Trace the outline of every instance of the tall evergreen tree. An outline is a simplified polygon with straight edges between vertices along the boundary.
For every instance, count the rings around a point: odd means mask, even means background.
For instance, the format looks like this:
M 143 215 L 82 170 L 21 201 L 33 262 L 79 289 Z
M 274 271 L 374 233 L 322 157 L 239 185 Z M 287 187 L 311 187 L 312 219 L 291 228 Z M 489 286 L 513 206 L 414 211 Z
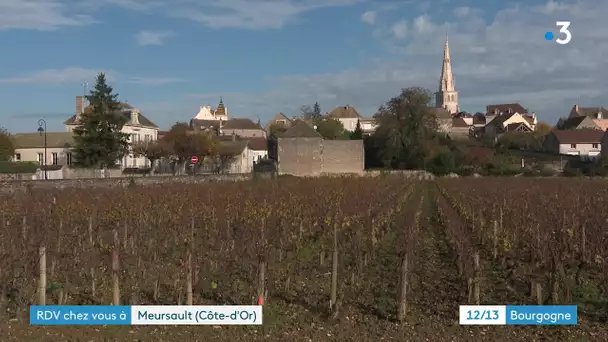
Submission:
M 357 120 L 356 126 L 354 131 L 351 133 L 350 138 L 352 140 L 362 140 L 363 138 L 363 132 L 359 120 Z
M 118 94 L 113 94 L 113 88 L 106 83 L 105 74 L 101 73 L 97 76 L 95 88 L 86 97 L 90 105 L 80 116 L 78 126 L 74 130 L 74 141 L 75 165 L 81 167 L 113 167 L 119 159 L 123 157 L 128 151 L 129 141 L 129 135 L 121 132 L 127 120 L 121 111 L 121 105 L 118 99 Z
M 313 108 L 313 117 L 317 118 L 320 117 L 321 117 L 321 111 L 320 106 L 317 101 L 314 105 Z

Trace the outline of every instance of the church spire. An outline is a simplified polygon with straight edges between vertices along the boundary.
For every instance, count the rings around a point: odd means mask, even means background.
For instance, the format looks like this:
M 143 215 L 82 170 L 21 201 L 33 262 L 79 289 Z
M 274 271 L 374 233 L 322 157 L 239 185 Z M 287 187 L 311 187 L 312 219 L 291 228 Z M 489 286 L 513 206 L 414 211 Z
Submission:
M 455 91 L 454 86 L 454 81 L 451 68 L 451 63 L 449 46 L 449 42 L 446 33 L 446 38 L 445 42 L 443 63 L 440 81 L 439 92 L 451 92 Z
M 440 82 L 438 91 L 436 94 L 436 107 L 443 108 L 451 113 L 458 113 L 459 109 L 458 100 L 458 94 L 455 89 L 453 76 L 451 66 L 451 60 L 448 37 L 446 31 L 446 36 L 442 69 L 440 77 Z

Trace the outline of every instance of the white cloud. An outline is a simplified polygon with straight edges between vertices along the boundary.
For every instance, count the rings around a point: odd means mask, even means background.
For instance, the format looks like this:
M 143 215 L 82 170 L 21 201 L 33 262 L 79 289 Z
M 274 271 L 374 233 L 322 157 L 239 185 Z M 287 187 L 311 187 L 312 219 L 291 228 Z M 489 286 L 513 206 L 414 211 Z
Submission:
M 129 83 L 141 85 L 147 85 L 156 86 L 169 84 L 178 83 L 184 82 L 184 80 L 179 78 L 163 77 L 156 77 L 158 78 L 150 77 L 133 77 L 129 82 Z
M 400 20 L 392 25 L 391 30 L 391 31 L 395 38 L 400 39 L 404 39 L 407 37 L 408 31 L 408 22 L 405 20 Z
M 418 17 L 414 19 L 413 24 L 413 26 L 416 32 L 421 34 L 430 33 L 434 31 L 435 27 L 427 14 Z
M 137 40 L 138 45 L 142 46 L 157 45 L 163 45 L 166 39 L 174 35 L 174 33 L 170 31 L 139 31 L 135 36 L 136 42 Z
M 366 11 L 366 12 L 362 14 L 361 20 L 366 23 L 370 25 L 371 25 L 375 24 L 376 20 L 377 13 L 374 11 Z
M 68 10 L 71 8 L 61 1 L 55 0 L 0 0 L 0 30 L 21 29 L 48 30 L 54 30 L 64 26 L 81 26 L 91 24 L 96 22 L 91 16 L 83 14 L 72 13 Z
M 51 69 L 41 70 L 21 76 L 0 79 L 0 84 L 51 84 L 55 85 L 62 84 L 74 84 L 88 82 L 95 79 L 100 70 L 89 69 L 77 67 L 69 67 L 62 69 Z M 112 71 L 105 73 L 108 80 L 114 79 Z
M 605 67 L 605 57 L 608 53 L 608 33 L 597 29 L 604 26 L 604 13 L 608 13 L 608 3 L 589 0 L 580 0 L 539 6 L 526 5 L 510 6 L 490 16 L 481 16 L 479 9 L 470 9 L 466 20 L 453 19 L 446 22 L 430 15 L 420 17 L 412 22 L 407 41 L 391 35 L 392 40 L 384 42 L 385 46 L 401 54 L 390 58 L 380 58 L 360 68 L 331 73 L 312 75 L 294 75 L 268 80 L 268 90 L 255 93 L 223 93 L 225 102 L 235 116 L 258 116 L 268 119 L 278 111 L 291 115 L 297 114 L 299 106 L 319 101 L 323 111 L 329 111 L 332 107 L 347 104 L 353 105 L 365 116 L 371 116 L 379 106 L 405 87 L 420 86 L 435 91 L 438 85 L 445 34 L 448 27 L 456 87 L 460 94 L 461 108 L 470 111 L 483 111 L 487 104 L 517 102 L 538 113 L 540 119 L 554 124 L 559 116 L 567 115 L 573 104 L 600 106 L 608 106 L 605 90 L 608 86 L 608 71 Z M 559 34 L 554 21 L 564 19 L 571 20 L 572 42 L 566 46 L 544 41 L 544 32 L 549 31 Z M 202 94 L 196 97 L 189 96 L 178 105 L 181 112 L 195 111 L 199 104 L 216 103 L 219 96 Z M 386 32 L 392 34 L 394 25 L 387 24 Z M 149 111 L 162 110 L 150 105 Z M 161 109 L 178 111 L 174 103 L 172 108 Z
M 120 74 L 117 71 L 92 69 L 77 67 L 70 67 L 61 69 L 51 69 L 41 70 L 24 75 L 0 79 L 0 84 L 27 84 L 50 85 L 73 84 L 82 84 L 86 82 L 91 86 L 100 72 L 104 72 L 108 81 L 113 83 L 119 80 L 132 84 L 148 86 L 159 86 L 176 83 L 184 82 L 184 80 L 179 78 L 165 77 L 131 77 Z

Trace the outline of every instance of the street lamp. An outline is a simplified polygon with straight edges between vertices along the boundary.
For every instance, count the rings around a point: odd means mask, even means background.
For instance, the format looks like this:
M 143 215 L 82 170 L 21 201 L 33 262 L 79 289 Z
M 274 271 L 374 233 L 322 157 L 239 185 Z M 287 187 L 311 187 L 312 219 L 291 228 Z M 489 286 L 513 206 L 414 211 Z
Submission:
M 45 120 L 41 118 L 38 122 L 39 127 L 37 131 L 42 135 L 44 134 L 44 153 L 43 160 L 44 174 L 45 180 L 48 180 L 47 169 L 47 125 Z

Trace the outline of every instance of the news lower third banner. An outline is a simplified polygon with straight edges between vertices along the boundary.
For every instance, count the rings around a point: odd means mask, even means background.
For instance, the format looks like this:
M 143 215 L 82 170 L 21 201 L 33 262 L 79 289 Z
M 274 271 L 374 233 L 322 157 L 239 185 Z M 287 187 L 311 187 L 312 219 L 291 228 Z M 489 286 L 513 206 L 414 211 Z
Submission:
M 576 325 L 578 322 L 576 305 L 525 305 L 521 306 L 509 305 L 461 305 L 459 308 L 459 319 L 460 325 Z
M 30 325 L 37 325 L 262 325 L 262 306 L 182 306 L 176 306 L 170 305 L 158 306 L 58 306 L 48 305 L 50 306 L 30 306 Z

